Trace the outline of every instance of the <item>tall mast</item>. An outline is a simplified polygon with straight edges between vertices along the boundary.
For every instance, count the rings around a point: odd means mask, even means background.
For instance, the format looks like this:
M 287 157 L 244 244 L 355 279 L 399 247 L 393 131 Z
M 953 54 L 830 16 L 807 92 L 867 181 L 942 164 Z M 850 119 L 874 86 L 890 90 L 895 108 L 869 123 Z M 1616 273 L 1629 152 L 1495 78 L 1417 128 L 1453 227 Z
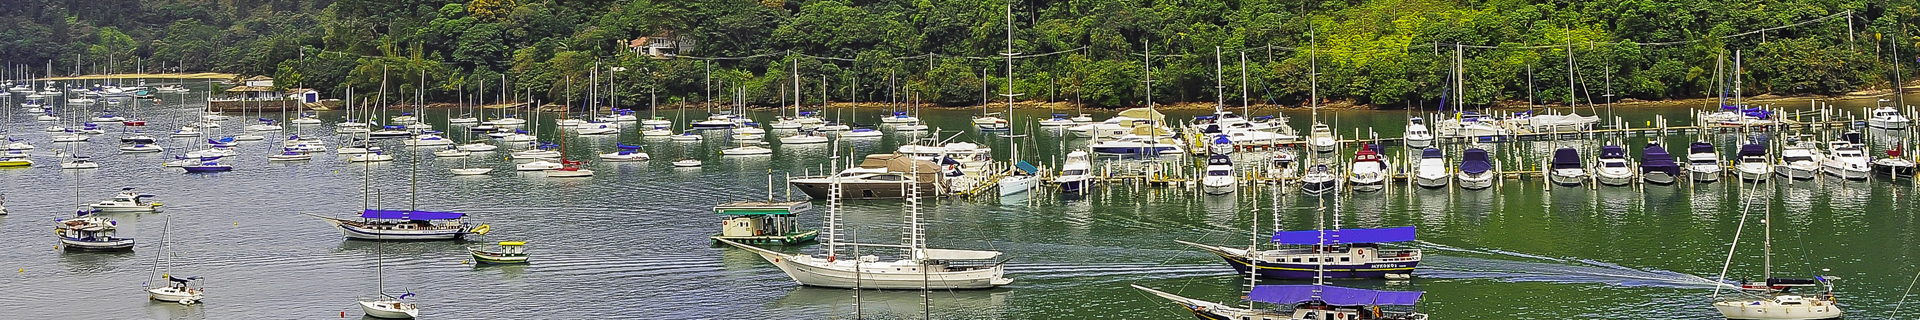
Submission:
M 1251 116 L 1249 101 L 1250 97 L 1247 90 L 1247 77 L 1248 79 L 1246 64 L 1246 54 L 1243 50 L 1240 54 L 1240 68 L 1242 79 L 1241 83 L 1243 108 L 1243 116 Z
M 1146 100 L 1147 105 L 1150 110 L 1154 107 L 1152 87 L 1151 68 L 1151 48 L 1149 40 L 1143 39 L 1143 48 L 1144 52 L 1143 57 L 1145 72 Z M 1157 121 L 1159 119 L 1152 119 Z
M 1223 111 L 1224 107 L 1224 84 L 1222 74 L 1221 48 L 1216 45 L 1216 101 L 1216 106 L 1215 110 L 1217 114 Z
M 1741 79 L 1742 79 L 1741 70 L 1741 50 L 1736 50 L 1734 61 L 1733 81 L 1734 85 L 1733 89 L 1734 93 L 1735 105 L 1743 105 L 1743 93 Z
M 1006 48 L 1005 52 L 1001 53 L 1005 58 L 1005 62 L 1007 87 L 1006 92 L 1000 95 L 1007 98 L 1007 111 L 1005 118 L 1010 119 L 1012 118 L 1014 98 L 1021 95 L 1014 92 L 1013 79 L 1013 69 L 1012 65 L 1013 57 L 1018 54 L 1014 52 L 1013 41 L 1013 21 L 1011 17 L 1011 10 L 1012 4 L 1010 0 L 1006 7 Z M 1007 130 L 1011 132 L 1011 121 L 1008 121 Z
M 1569 27 L 1567 31 L 1566 47 L 1569 85 L 1568 100 L 1569 109 L 1571 114 L 1577 114 L 1577 102 L 1575 99 L 1575 82 L 1574 61 L 1573 48 L 1571 44 L 1572 31 Z
M 1762 279 L 1771 278 L 1771 214 L 1771 199 L 1766 199 L 1770 203 L 1763 207 L 1763 214 L 1762 225 L 1764 237 L 1763 248 L 1764 248 L 1763 263 L 1763 272 Z

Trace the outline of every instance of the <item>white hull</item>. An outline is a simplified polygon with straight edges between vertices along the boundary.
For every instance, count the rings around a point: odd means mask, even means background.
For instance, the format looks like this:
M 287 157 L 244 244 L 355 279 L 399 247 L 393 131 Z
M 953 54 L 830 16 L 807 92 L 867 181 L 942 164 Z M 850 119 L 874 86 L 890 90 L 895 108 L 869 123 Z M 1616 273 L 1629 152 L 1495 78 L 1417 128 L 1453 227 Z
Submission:
M 1867 124 L 1869 127 L 1873 128 L 1889 130 L 1905 130 L 1909 125 L 1909 121 L 1905 119 L 1885 119 L 1876 117 L 1868 119 Z
M 382 300 L 378 301 L 358 301 L 364 313 L 368 316 L 379 318 L 400 319 L 409 319 L 416 318 L 418 314 L 418 310 L 413 304 L 390 300 Z M 398 308 L 392 307 L 397 304 Z
M 949 270 L 945 265 L 934 264 L 924 265 L 906 261 L 884 262 L 863 262 L 852 259 L 830 261 L 810 256 L 791 255 L 739 244 L 734 246 L 753 251 L 788 274 L 791 278 L 801 285 L 836 288 L 854 288 L 890 290 L 914 290 L 985 289 L 1009 284 L 1013 280 L 1001 277 L 1005 272 L 1000 264 L 974 269 Z
M 1806 305 L 1784 305 L 1765 303 L 1757 305 L 1748 301 L 1725 301 L 1713 303 L 1714 308 L 1728 319 L 1747 320 L 1797 320 L 1832 319 L 1841 317 L 1843 312 L 1837 306 L 1812 304 Z
M 618 162 L 623 161 L 642 161 L 650 159 L 649 155 L 645 153 L 630 153 L 626 154 L 614 153 L 609 153 L 605 154 L 601 154 L 599 158 L 605 161 L 614 161 Z
M 1419 186 L 1429 188 L 1438 188 L 1447 186 L 1451 180 L 1449 176 L 1443 173 L 1435 174 L 1424 173 L 1416 174 L 1416 184 Z
M 1692 181 L 1699 182 L 1716 182 L 1722 173 L 1722 169 L 1718 166 L 1699 165 L 1685 167 L 1686 174 Z
M 1819 167 L 1811 164 L 1805 165 L 1775 165 L 1775 173 L 1794 180 L 1805 180 L 1814 178 L 1819 172 Z
M 1008 196 L 1028 192 L 1038 183 L 1039 179 L 1037 176 L 1009 176 L 998 181 L 999 196 Z
M 1606 170 L 1601 170 L 1595 174 L 1601 184 L 1612 186 L 1623 186 L 1631 184 L 1635 179 L 1632 169 L 1625 169 L 1620 171 Z
M 546 173 L 547 177 L 560 178 L 589 177 L 593 176 L 593 170 L 584 169 L 580 169 L 576 170 L 547 170 Z
M 1586 183 L 1589 178 L 1583 169 L 1554 169 L 1549 173 L 1549 177 L 1552 183 L 1567 186 L 1578 186 Z
M 1866 165 L 1856 165 L 1852 166 L 1838 165 L 1831 163 L 1822 166 L 1824 173 L 1850 180 L 1862 180 L 1866 179 L 1870 176 L 1871 171 Z
M 1494 179 L 1495 175 L 1491 172 L 1484 172 L 1479 174 L 1474 174 L 1462 173 L 1457 175 L 1458 184 L 1461 188 L 1473 190 L 1484 189 L 1491 187 L 1494 183 Z
M 1765 182 L 1769 177 L 1773 175 L 1773 171 L 1771 166 L 1762 164 L 1743 164 L 1736 168 L 1736 172 L 1740 179 L 1744 181 L 1761 182 Z
M 183 290 L 171 287 L 156 288 L 148 289 L 150 299 L 155 300 L 169 302 L 178 302 L 183 304 L 187 304 L 201 300 L 203 296 L 202 292 L 195 290 Z
M 456 175 L 480 175 L 490 173 L 494 168 L 456 168 L 451 170 L 451 172 Z
M 341 220 L 330 218 L 321 218 L 332 225 L 345 236 L 352 239 L 375 240 L 448 240 L 460 238 L 465 232 L 464 230 L 433 229 L 429 230 L 377 230 L 361 228 L 346 224 Z
M 1664 172 L 1652 172 L 1650 173 L 1645 173 L 1641 175 L 1643 181 L 1654 184 L 1666 185 L 1675 183 L 1679 178 Z
M 1234 193 L 1237 189 L 1237 180 L 1231 176 L 1212 176 L 1203 178 L 1202 182 L 1203 188 L 1203 192 L 1210 195 L 1222 195 Z

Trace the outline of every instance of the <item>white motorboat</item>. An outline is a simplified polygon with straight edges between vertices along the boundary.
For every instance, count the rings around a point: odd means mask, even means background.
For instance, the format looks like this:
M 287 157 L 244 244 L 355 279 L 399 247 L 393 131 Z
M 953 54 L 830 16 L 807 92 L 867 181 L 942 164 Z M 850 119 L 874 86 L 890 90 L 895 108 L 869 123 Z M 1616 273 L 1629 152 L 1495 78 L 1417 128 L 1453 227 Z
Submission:
M 1151 135 L 1141 134 L 1127 134 L 1108 140 L 1093 142 L 1087 146 L 1097 153 L 1150 156 L 1164 154 L 1178 154 L 1183 152 L 1178 142 L 1168 138 L 1157 138 Z M 1151 127 L 1142 127 L 1139 129 L 1154 129 Z
M 1164 133 L 1163 137 L 1172 137 L 1172 131 L 1164 125 L 1165 115 L 1149 108 L 1134 108 L 1124 110 L 1117 115 L 1101 122 L 1076 125 L 1065 129 L 1075 136 L 1082 138 L 1119 136 L 1127 133 L 1140 126 L 1150 126 L 1155 127 L 1157 133 Z
M 973 125 L 981 131 L 1008 131 L 1010 127 L 1008 121 L 998 116 L 999 113 L 991 113 L 986 115 L 974 117 L 972 120 Z
M 390 117 L 390 124 L 407 124 L 418 123 L 419 118 L 408 111 L 400 116 Z
M 697 159 L 687 158 L 683 159 L 677 160 L 671 163 L 673 166 L 686 168 L 687 167 L 700 167 L 703 162 Z
M 1527 115 L 1509 120 L 1518 122 L 1532 132 L 1539 133 L 1574 133 L 1590 131 L 1601 119 L 1597 116 L 1583 116 L 1573 113 L 1563 115 L 1562 114 Z
M 153 197 L 151 194 L 142 194 L 134 192 L 132 187 L 126 187 L 109 199 L 99 201 L 95 203 L 89 204 L 90 208 L 104 212 L 154 212 L 158 211 L 159 203 L 145 201 L 146 198 Z
M 1092 170 L 1091 156 L 1087 151 L 1075 150 L 1068 154 L 1061 168 L 1060 174 L 1054 178 L 1054 182 L 1062 193 L 1074 194 L 1083 193 L 1089 190 L 1095 182 L 1099 182 L 1094 177 Z
M 1236 191 L 1238 186 L 1238 179 L 1231 159 L 1228 155 L 1216 153 L 1208 157 L 1201 183 L 1204 194 L 1221 195 L 1230 194 Z
M 1628 160 L 1622 146 L 1607 145 L 1602 148 L 1593 174 L 1602 185 L 1621 186 L 1633 183 L 1636 179 L 1636 169 L 1630 160 Z
M 1741 145 L 1734 168 L 1738 177 L 1743 181 L 1754 182 L 1764 182 L 1774 174 L 1774 167 L 1769 159 L 1765 144 L 1757 143 Z
M 544 159 L 538 159 L 528 162 L 515 164 L 515 169 L 518 171 L 541 171 L 557 169 L 561 168 L 563 165 L 557 162 L 548 161 Z
M 1821 170 L 1821 163 L 1825 161 L 1825 155 L 1814 148 L 1811 143 L 1803 141 L 1783 149 L 1779 161 L 1774 167 L 1775 173 L 1794 180 L 1805 180 L 1814 178 Z
M 1903 150 L 1898 148 L 1885 150 L 1886 156 L 1878 159 L 1873 160 L 1870 164 L 1874 172 L 1880 174 L 1895 178 L 1904 177 L 1914 177 L 1916 170 L 1916 162 L 1903 156 Z
M 1871 175 L 1870 161 L 1866 155 L 1863 144 L 1853 142 L 1859 138 L 1860 133 L 1856 132 L 1843 133 L 1843 140 L 1832 141 L 1828 143 L 1828 156 L 1821 161 L 1822 169 L 1826 174 L 1850 180 L 1865 180 Z
M 1415 181 L 1418 186 L 1428 188 L 1438 188 L 1447 186 L 1452 179 L 1452 175 L 1447 162 L 1442 151 L 1436 148 L 1424 148 L 1415 168 Z
M 1695 182 L 1713 182 L 1718 180 L 1724 170 L 1721 166 L 1721 160 L 1718 155 L 1713 144 L 1703 141 L 1696 141 L 1689 146 L 1689 151 L 1684 169 L 1689 178 Z
M 1308 142 L 1309 147 L 1317 153 L 1322 153 L 1331 152 L 1335 150 L 1339 142 L 1329 127 L 1323 123 L 1315 122 L 1311 128 L 1309 133 Z
M 450 171 L 455 175 L 481 175 L 489 173 L 495 169 L 492 168 L 479 167 L 481 168 L 454 168 Z
M 1300 187 L 1303 192 L 1312 195 L 1320 195 L 1334 192 L 1338 189 L 1340 180 L 1333 170 L 1327 164 L 1314 164 L 1306 169 L 1304 173 L 1299 177 Z
M 1867 127 L 1889 130 L 1904 130 L 1910 125 L 1910 119 L 1903 114 L 1896 106 L 1884 105 L 1876 108 L 1870 112 L 1870 116 L 1867 120 Z M 1878 100 L 1883 103 L 1890 101 L 1885 99 Z
M 1667 185 L 1677 182 L 1684 174 L 1682 168 L 1662 145 L 1656 141 L 1650 141 L 1643 149 L 1643 154 L 1639 163 L 1641 179 L 1646 182 L 1654 184 Z
M 1576 149 L 1568 147 L 1563 147 L 1555 150 L 1549 166 L 1548 177 L 1552 183 L 1565 186 L 1579 186 L 1585 184 L 1590 178 L 1585 164 Z
M 1369 144 L 1356 152 L 1355 156 L 1349 166 L 1348 182 L 1352 190 L 1360 192 L 1369 192 L 1382 190 L 1392 167 L 1379 153 L 1380 146 L 1376 144 Z
M 1490 156 L 1486 150 L 1477 147 L 1470 148 L 1463 152 L 1459 170 L 1455 175 L 1459 185 L 1462 189 L 1476 190 L 1489 188 L 1493 185 L 1497 177 L 1497 173 L 1492 170 L 1495 166 L 1490 160 Z
M 1429 130 L 1424 120 L 1419 117 L 1411 117 L 1403 135 L 1403 139 L 1406 146 L 1412 148 L 1425 148 L 1432 145 L 1435 138 L 1434 134 Z

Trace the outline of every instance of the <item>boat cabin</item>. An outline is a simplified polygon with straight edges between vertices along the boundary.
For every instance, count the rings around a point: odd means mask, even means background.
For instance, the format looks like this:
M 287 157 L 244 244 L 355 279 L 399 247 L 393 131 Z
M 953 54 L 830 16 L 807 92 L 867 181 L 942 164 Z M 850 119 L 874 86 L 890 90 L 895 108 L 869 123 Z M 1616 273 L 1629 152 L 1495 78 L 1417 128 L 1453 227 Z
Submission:
M 782 202 L 760 202 L 748 201 L 723 204 L 714 207 L 714 212 L 722 216 L 722 233 L 711 237 L 716 245 L 720 244 L 717 240 L 725 240 L 747 244 L 784 245 L 798 244 L 813 240 L 818 236 L 818 230 L 802 230 L 796 215 L 811 210 L 811 203 L 804 201 Z

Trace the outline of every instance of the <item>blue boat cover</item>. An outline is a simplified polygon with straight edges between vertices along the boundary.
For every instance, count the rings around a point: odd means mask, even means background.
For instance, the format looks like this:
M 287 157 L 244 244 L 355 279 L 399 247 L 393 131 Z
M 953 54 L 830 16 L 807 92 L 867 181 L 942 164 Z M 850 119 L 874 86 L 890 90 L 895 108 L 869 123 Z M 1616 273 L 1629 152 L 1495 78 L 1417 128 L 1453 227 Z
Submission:
M 1038 173 L 1038 169 L 1031 164 L 1025 161 L 1021 161 L 1017 163 L 1014 167 L 1030 175 Z
M 630 145 L 626 145 L 622 143 L 617 143 L 618 148 L 622 149 L 631 150 L 637 150 L 642 148 L 639 146 Z
M 1326 238 L 1325 244 L 1319 238 L 1323 235 L 1321 230 L 1284 231 L 1276 232 L 1272 239 L 1273 242 L 1286 245 L 1326 245 L 1364 243 L 1381 243 L 1415 241 L 1416 227 L 1406 227 L 1371 229 L 1336 229 L 1323 231 Z
M 1443 158 L 1443 155 L 1440 149 L 1434 148 L 1426 148 L 1422 150 L 1421 158 Z
M 1368 144 L 1366 148 L 1371 150 L 1376 154 L 1384 154 L 1382 145 L 1377 144 Z
M 1711 143 L 1703 142 L 1695 142 L 1690 145 L 1689 150 L 1690 153 L 1711 153 L 1715 152 L 1715 147 Z
M 1670 175 L 1681 175 L 1680 167 L 1677 164 L 1672 156 L 1659 144 L 1648 144 L 1643 151 L 1643 158 L 1640 165 L 1642 173 L 1649 172 L 1664 172 Z
M 1563 169 L 1582 168 L 1582 162 L 1576 149 L 1570 148 L 1561 148 L 1556 150 L 1552 159 L 1551 167 L 1554 169 Z
M 1620 146 L 1608 145 L 1602 147 L 1600 158 L 1625 158 L 1624 148 Z
M 1232 140 L 1226 135 L 1217 135 L 1213 142 L 1214 144 L 1229 145 L 1233 144 Z
M 1742 145 L 1738 153 L 1741 156 L 1764 156 L 1767 154 L 1765 145 L 1757 143 L 1748 144 Z
M 465 213 L 455 212 L 410 211 L 406 210 L 392 210 L 366 209 L 361 216 L 368 219 L 414 220 L 447 220 L 464 218 Z
M 1266 116 L 1259 116 L 1254 118 L 1254 120 L 1266 120 L 1275 118 L 1275 116 L 1268 115 Z
M 1425 292 L 1418 291 L 1390 291 L 1361 289 L 1322 285 L 1261 285 L 1253 287 L 1247 298 L 1253 301 L 1280 304 L 1294 304 L 1315 301 L 1321 301 L 1333 306 L 1358 306 L 1391 305 L 1406 306 L 1415 305 Z M 1315 290 L 1320 291 L 1316 300 Z
M 1464 151 L 1463 158 L 1461 165 L 1461 170 L 1467 173 L 1476 174 L 1485 172 L 1491 169 L 1492 165 L 1489 160 L 1489 154 L 1483 149 L 1474 148 Z

